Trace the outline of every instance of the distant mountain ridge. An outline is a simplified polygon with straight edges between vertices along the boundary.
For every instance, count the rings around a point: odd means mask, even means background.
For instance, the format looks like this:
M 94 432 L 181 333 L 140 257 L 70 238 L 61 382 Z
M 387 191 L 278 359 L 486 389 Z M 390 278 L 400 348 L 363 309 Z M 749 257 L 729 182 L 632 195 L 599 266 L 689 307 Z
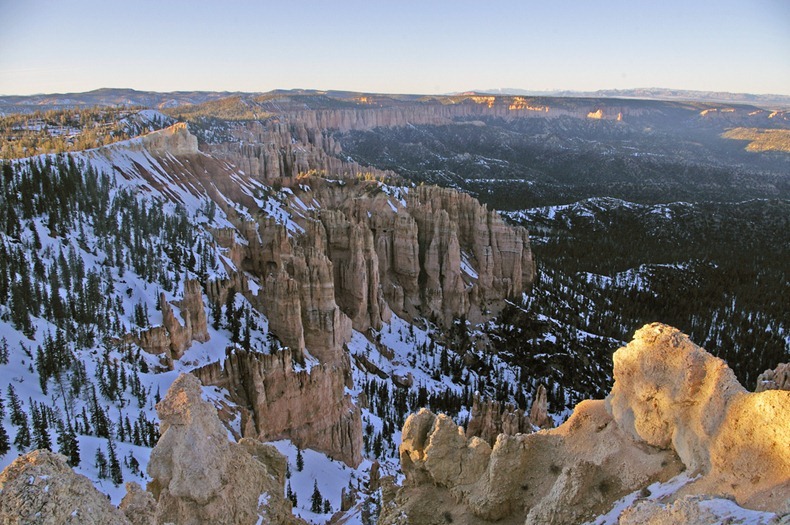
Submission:
M 790 96 L 778 94 L 760 94 L 689 90 L 664 88 L 649 88 L 615 89 L 591 91 L 556 90 L 527 90 L 515 88 L 497 88 L 493 89 L 476 90 L 476 93 L 498 95 L 541 96 L 556 97 L 628 98 L 652 100 L 687 101 L 746 104 L 773 107 L 790 107 Z
M 285 98 L 312 99 L 319 98 L 330 99 L 335 103 L 342 101 L 357 105 L 375 105 L 398 103 L 441 101 L 449 103 L 459 96 L 479 95 L 544 97 L 549 98 L 587 98 L 683 101 L 752 105 L 769 108 L 790 108 L 790 96 L 775 94 L 755 94 L 684 90 L 660 88 L 643 88 L 620 90 L 602 90 L 591 92 L 565 90 L 541 91 L 507 88 L 476 90 L 441 95 L 372 93 L 335 90 L 291 89 L 278 89 L 266 92 L 190 91 L 156 92 L 122 88 L 102 88 L 80 93 L 62 93 L 0 96 L 0 114 L 64 108 L 75 108 L 87 106 L 136 106 L 159 109 L 197 105 L 233 97 L 258 101 Z

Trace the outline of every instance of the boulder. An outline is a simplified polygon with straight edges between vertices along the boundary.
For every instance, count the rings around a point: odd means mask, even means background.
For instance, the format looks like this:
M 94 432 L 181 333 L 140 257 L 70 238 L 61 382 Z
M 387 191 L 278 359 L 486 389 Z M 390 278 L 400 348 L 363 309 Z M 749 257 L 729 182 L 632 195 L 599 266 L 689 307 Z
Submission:
M 73 471 L 68 465 L 64 456 L 45 450 L 36 450 L 17 458 L 0 473 L 0 523 L 26 525 L 127 525 L 131 523 L 123 513 L 112 505 L 107 497 L 96 489 L 88 478 Z

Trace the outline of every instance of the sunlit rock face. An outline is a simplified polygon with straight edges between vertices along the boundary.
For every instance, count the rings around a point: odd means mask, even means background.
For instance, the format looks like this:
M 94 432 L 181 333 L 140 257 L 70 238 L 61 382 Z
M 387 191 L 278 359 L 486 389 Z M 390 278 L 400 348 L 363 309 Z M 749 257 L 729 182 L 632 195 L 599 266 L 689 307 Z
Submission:
M 615 385 L 605 401 L 584 401 L 578 405 L 569 420 L 558 428 L 530 434 L 499 435 L 493 445 L 477 437 L 470 437 L 445 416 L 423 410 L 407 419 L 402 436 L 401 463 L 406 479 L 403 488 L 384 507 L 381 523 L 435 524 L 436 516 L 449 515 L 454 523 L 492 523 L 563 524 L 580 523 L 609 510 L 616 500 L 657 480 L 667 480 L 685 469 L 696 479 L 679 490 L 678 496 L 711 494 L 731 498 L 744 507 L 780 513 L 790 511 L 790 419 L 790 392 L 776 390 L 752 394 L 739 385 L 727 365 L 698 347 L 676 329 L 654 323 L 637 331 L 632 342 L 614 354 Z M 685 512 L 703 516 L 703 509 L 685 505 L 676 509 L 657 506 L 648 510 L 664 517 Z M 630 510 L 633 524 L 646 511 Z
M 607 406 L 619 426 L 634 437 L 656 447 L 675 450 L 689 471 L 704 475 L 699 488 L 731 495 L 741 504 L 756 508 L 775 509 L 790 496 L 790 420 L 790 392 L 777 390 L 749 393 L 738 383 L 733 373 L 722 360 L 712 356 L 690 341 L 686 335 L 666 325 L 652 324 L 639 330 L 631 343 L 614 354 L 614 386 L 607 400 Z
M 169 153 L 173 155 L 191 155 L 199 153 L 197 137 L 188 132 L 186 123 L 178 123 L 167 128 L 157 131 L 149 133 L 133 141 L 133 144 L 138 143 L 153 154 L 160 155 L 165 155 Z

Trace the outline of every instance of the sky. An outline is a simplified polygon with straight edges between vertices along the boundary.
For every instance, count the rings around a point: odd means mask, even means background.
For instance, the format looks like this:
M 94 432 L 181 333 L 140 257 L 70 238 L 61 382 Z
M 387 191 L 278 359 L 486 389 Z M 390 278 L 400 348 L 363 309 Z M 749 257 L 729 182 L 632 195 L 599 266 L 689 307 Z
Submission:
M 0 0 L 0 95 L 79 92 L 105 87 L 160 91 L 189 90 L 261 92 L 279 88 L 337 89 L 368 92 L 433 94 L 496 88 L 584 91 L 649 87 L 790 95 L 790 0 L 398 0 L 294 0 L 288 1 L 208 0 Z

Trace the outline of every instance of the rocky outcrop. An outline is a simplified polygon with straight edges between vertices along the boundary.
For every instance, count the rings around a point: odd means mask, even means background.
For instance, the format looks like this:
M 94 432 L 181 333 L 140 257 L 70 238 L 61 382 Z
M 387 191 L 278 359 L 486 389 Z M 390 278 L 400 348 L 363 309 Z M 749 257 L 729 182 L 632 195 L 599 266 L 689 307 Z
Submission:
M 499 435 L 492 448 L 484 439 L 469 437 L 447 417 L 423 410 L 408 418 L 402 433 L 401 466 L 407 479 L 395 499 L 384 506 L 381 523 L 441 523 L 439 516 L 448 515 L 454 523 L 579 523 L 608 510 L 614 501 L 657 480 L 666 480 L 685 468 L 700 477 L 682 488 L 679 495 L 712 494 L 734 498 L 741 506 L 776 512 L 788 512 L 790 489 L 790 421 L 784 416 L 790 408 L 790 393 L 778 390 L 749 395 L 738 383 L 726 365 L 689 341 L 685 335 L 667 326 L 656 324 L 641 328 L 628 346 L 616 351 L 614 358 L 615 383 L 608 400 L 580 402 L 569 420 L 558 428 L 527 435 Z
M 230 442 L 213 406 L 201 398 L 201 386 L 198 379 L 190 375 L 181 375 L 170 388 L 166 396 L 157 406 L 162 433 L 159 441 L 151 453 L 147 471 L 153 479 L 148 487 L 157 501 L 156 522 L 235 524 L 273 523 L 294 524 L 303 522 L 291 516 L 290 505 L 283 497 L 286 466 L 285 458 L 272 447 L 250 439 L 242 439 L 238 444 Z
M 406 201 L 418 228 L 419 257 L 421 269 L 419 281 L 423 308 L 448 322 L 463 315 L 474 321 L 480 320 L 500 306 L 502 299 L 513 296 L 527 289 L 534 279 L 534 266 L 526 229 L 506 225 L 497 213 L 489 210 L 470 196 L 452 190 L 430 186 L 420 186 L 409 192 Z
M 522 410 L 507 403 L 503 408 L 498 401 L 489 400 L 481 400 L 479 396 L 475 394 L 466 433 L 468 437 L 479 437 L 493 446 L 499 434 L 513 435 L 533 432 L 534 428 L 530 419 Z
M 175 304 L 180 307 L 183 325 L 178 320 L 170 304 L 166 299 L 164 293 L 160 294 L 159 301 L 163 318 L 162 326 L 157 326 L 141 332 L 138 339 L 139 344 L 147 353 L 157 354 L 164 353 L 167 362 L 171 364 L 182 357 L 186 349 L 190 347 L 193 341 L 204 342 L 209 340 L 202 290 L 198 281 L 190 279 L 184 282 L 184 294 L 183 299 Z
M 65 525 L 129 525 L 130 522 L 123 513 L 113 506 L 105 495 L 98 492 L 89 479 L 73 471 L 68 465 L 64 456 L 44 450 L 37 450 L 16 458 L 0 475 L 0 523 L 6 524 Z
M 343 312 L 351 319 L 354 329 L 365 332 L 370 328 L 380 330 L 383 322 L 389 322 L 391 313 L 380 291 L 380 280 L 378 255 L 375 249 L 373 233 L 366 224 L 350 222 L 343 213 L 335 210 L 323 210 L 319 216 L 327 235 L 327 248 L 328 255 L 333 264 L 335 288 L 338 304 Z
M 118 507 L 125 515 L 132 525 L 157 525 L 156 518 L 156 501 L 150 493 L 142 489 L 139 484 L 132 482 L 125 483 L 126 494 Z
M 416 316 L 430 317 L 447 325 L 461 316 L 477 322 L 496 312 L 505 298 L 514 296 L 529 288 L 534 278 L 534 264 L 526 230 L 506 225 L 496 212 L 489 211 L 470 196 L 451 190 L 428 186 L 399 190 L 400 197 L 390 197 L 376 181 L 352 181 L 336 184 L 318 179 L 304 179 L 311 184 L 294 188 L 295 197 L 302 202 L 317 202 L 322 208 L 318 213 L 322 226 L 321 236 L 334 269 L 334 286 L 338 303 L 357 329 L 376 328 L 388 320 L 390 311 L 409 320 Z
M 286 350 L 272 355 L 267 355 L 251 352 L 237 351 L 228 356 L 224 363 L 215 363 L 192 372 L 205 384 L 226 388 L 237 404 L 248 409 L 252 418 L 252 422 L 242 421 L 245 436 L 267 441 L 287 438 L 302 448 L 309 448 L 323 452 L 354 467 L 362 462 L 362 435 L 360 411 L 345 392 L 350 367 L 347 356 L 345 363 L 316 365 L 309 370 L 294 370 L 291 351 Z
M 177 155 L 177 156 L 199 154 L 197 137 L 189 133 L 186 123 L 177 123 L 169 127 L 146 134 L 131 141 L 132 147 L 138 146 L 144 148 L 155 155 L 164 156 L 168 154 Z
M 531 422 L 535 425 L 541 428 L 550 428 L 555 424 L 548 414 L 548 408 L 547 393 L 546 389 L 543 385 L 539 385 L 531 405 L 529 416 Z
M 780 363 L 774 370 L 767 370 L 758 376 L 755 392 L 760 392 L 768 390 L 790 390 L 790 363 Z
M 191 340 L 199 342 L 206 342 L 210 339 L 207 327 L 207 321 L 203 299 L 202 289 L 200 283 L 194 279 L 187 279 L 184 283 L 183 299 L 175 305 L 182 310 L 182 316 L 185 320 L 189 319 L 189 324 L 191 327 Z
M 614 386 L 607 400 L 607 406 L 619 426 L 632 437 L 655 447 L 674 450 L 689 470 L 703 475 L 693 489 L 697 493 L 721 493 L 734 497 L 740 505 L 763 510 L 774 510 L 789 503 L 790 487 L 790 421 L 786 416 L 790 408 L 790 392 L 778 390 L 749 393 L 738 383 L 733 373 L 722 360 L 712 356 L 691 342 L 685 334 L 664 325 L 652 324 L 639 330 L 631 343 L 614 354 Z
M 499 434 L 513 435 L 532 432 L 538 428 L 550 428 L 554 425 L 552 420 L 548 415 L 546 388 L 539 384 L 529 414 L 510 404 L 502 405 L 498 402 L 489 399 L 483 400 L 475 393 L 466 432 L 467 437 L 480 437 L 493 447 Z
M 612 421 L 602 401 L 588 401 L 579 405 L 570 420 L 556 430 L 512 436 L 500 434 L 493 447 L 478 437 L 467 438 L 464 432 L 444 415 L 435 416 L 425 409 L 410 417 L 404 426 L 401 449 L 401 464 L 406 480 L 395 501 L 385 506 L 382 523 L 403 523 L 397 516 L 406 516 L 406 522 L 416 524 L 430 523 L 447 512 L 455 523 L 578 523 L 604 511 L 609 503 L 644 484 L 670 477 L 681 468 L 672 453 L 643 447 L 628 439 Z
M 626 508 L 621 514 L 618 521 L 618 525 L 703 525 L 717 524 L 738 525 L 780 525 L 788 523 L 787 517 L 783 520 L 778 519 L 774 514 L 754 511 L 745 511 L 739 508 L 729 500 L 717 499 L 707 496 L 684 496 L 671 503 L 662 503 L 650 500 L 642 500 Z

